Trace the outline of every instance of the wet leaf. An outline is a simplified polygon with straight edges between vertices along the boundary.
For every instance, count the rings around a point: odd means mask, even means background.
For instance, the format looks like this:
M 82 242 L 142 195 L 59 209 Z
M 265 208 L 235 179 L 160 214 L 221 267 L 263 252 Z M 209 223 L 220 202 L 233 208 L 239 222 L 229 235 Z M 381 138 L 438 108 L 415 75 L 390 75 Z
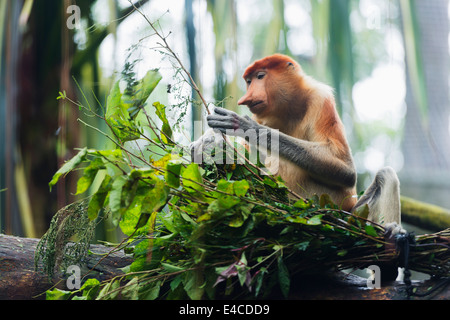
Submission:
M 244 197 L 249 189 L 250 188 L 249 184 L 247 180 L 241 180 L 243 181 L 238 181 L 234 182 L 233 187 L 234 192 L 237 196 L 242 197 Z
M 74 157 L 63 165 L 56 173 L 53 177 L 49 184 L 50 190 L 51 191 L 53 186 L 59 181 L 60 177 L 67 174 L 73 170 L 84 161 L 86 160 L 86 157 L 88 149 L 84 148 Z
M 99 170 L 105 169 L 105 167 L 102 160 L 98 158 L 90 162 L 89 166 L 84 169 L 83 176 L 78 180 L 77 185 L 77 190 L 76 195 L 82 194 L 87 191 L 92 184 Z
M 240 199 L 234 196 L 234 190 L 233 183 L 225 180 L 220 180 L 217 185 L 217 190 L 222 192 L 217 192 L 217 196 L 220 206 L 224 209 L 230 209 L 241 201 Z
M 322 223 L 321 218 L 322 220 L 323 215 L 316 215 L 311 218 L 309 220 L 308 218 L 307 225 L 321 225 Z
M 127 176 L 121 176 L 116 178 L 112 184 L 112 187 L 110 193 L 109 200 L 109 204 L 110 208 L 113 213 L 118 213 L 122 207 L 121 205 L 122 195 L 122 190 L 124 186 L 128 181 L 128 180 Z
M 366 224 L 365 229 L 366 233 L 371 236 L 375 237 L 379 236 L 378 235 L 375 229 L 372 225 Z
M 165 178 L 167 185 L 175 189 L 180 187 L 180 174 L 182 165 L 181 162 L 177 161 L 169 161 L 166 167 Z
M 110 181 L 111 183 L 111 177 L 107 175 L 106 175 L 103 180 L 99 188 L 95 194 L 92 197 L 89 203 L 88 212 L 88 216 L 91 221 L 97 218 L 99 212 L 104 206 L 105 201 L 108 194 L 111 188 Z
M 288 298 L 290 289 L 290 279 L 289 272 L 283 260 L 281 254 L 278 258 L 278 273 L 279 285 L 282 293 L 285 298 Z
M 320 198 L 319 203 L 322 208 L 330 208 L 334 207 L 334 204 L 331 198 L 328 194 L 323 194 Z
M 48 290 L 46 293 L 46 300 L 68 300 L 70 297 L 72 293 L 73 292 L 68 291 L 64 291 L 59 289 L 55 289 L 53 290 Z
M 199 169 L 198 164 L 194 163 L 189 164 L 184 170 L 182 170 L 183 185 L 186 189 L 188 191 L 204 191 L 204 190 L 203 184 L 202 186 L 203 180 Z
M 172 144 L 173 133 L 170 125 L 168 120 L 167 119 L 165 110 L 166 108 L 167 107 L 158 102 L 156 102 L 152 105 L 156 108 L 156 114 L 162 122 L 163 123 L 161 133 L 161 140 L 166 144 Z
M 357 216 L 362 218 L 367 219 L 369 214 L 369 207 L 366 203 L 364 206 L 361 206 L 356 209 L 354 213 Z

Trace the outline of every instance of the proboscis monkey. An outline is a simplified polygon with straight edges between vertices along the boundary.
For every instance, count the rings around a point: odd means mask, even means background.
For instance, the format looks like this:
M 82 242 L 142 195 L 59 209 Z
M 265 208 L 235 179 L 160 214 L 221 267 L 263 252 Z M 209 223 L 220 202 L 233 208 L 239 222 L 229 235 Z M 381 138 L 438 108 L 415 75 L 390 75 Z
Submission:
M 369 206 L 369 220 L 383 224 L 392 233 L 404 232 L 401 228 L 399 180 L 393 168 L 384 168 L 378 172 L 373 182 L 362 197 L 357 201 L 356 194 L 356 182 L 357 176 L 349 146 L 345 134 L 345 130 L 336 109 L 333 91 L 330 87 L 317 81 L 305 74 L 300 65 L 291 58 L 284 55 L 276 54 L 257 61 L 248 67 L 243 76 L 247 84 L 247 93 L 238 101 L 238 105 L 246 105 L 252 113 L 253 117 L 242 117 L 231 111 L 216 107 L 213 114 L 207 117 L 208 124 L 217 134 L 210 132 L 192 144 L 191 149 L 201 149 L 219 138 L 218 132 L 233 136 L 241 136 L 250 129 L 260 137 L 262 131 L 268 138 L 267 151 L 272 147 L 270 138 L 274 130 L 278 130 L 277 152 L 279 157 L 278 173 L 289 188 L 301 196 L 307 198 L 315 194 L 319 195 L 328 194 L 336 204 L 340 205 L 343 210 L 354 212 L 357 208 L 366 204 Z

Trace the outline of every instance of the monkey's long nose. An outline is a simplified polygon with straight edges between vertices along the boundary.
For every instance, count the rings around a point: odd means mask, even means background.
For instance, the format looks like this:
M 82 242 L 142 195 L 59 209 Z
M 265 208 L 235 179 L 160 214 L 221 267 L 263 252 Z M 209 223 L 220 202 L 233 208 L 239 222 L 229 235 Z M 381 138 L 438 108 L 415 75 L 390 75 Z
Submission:
M 240 100 L 239 98 L 238 105 L 245 105 L 249 106 L 252 102 L 251 96 L 248 94 L 244 95 Z

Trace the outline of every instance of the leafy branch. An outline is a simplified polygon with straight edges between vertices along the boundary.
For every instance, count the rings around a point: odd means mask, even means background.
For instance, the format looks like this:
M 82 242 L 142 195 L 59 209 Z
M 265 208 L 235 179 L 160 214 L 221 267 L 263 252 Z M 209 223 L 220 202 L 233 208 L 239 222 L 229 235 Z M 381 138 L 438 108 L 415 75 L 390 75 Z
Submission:
M 118 80 L 112 87 L 102 114 L 95 113 L 85 98 L 87 107 L 68 98 L 63 90 L 57 98 L 67 100 L 91 115 L 104 121 L 111 133 L 107 133 L 81 120 L 84 124 L 113 142 L 114 148 L 103 150 L 83 148 L 57 171 L 49 184 L 51 188 L 73 170 L 82 172 L 77 184 L 76 195 L 90 194 L 81 202 L 60 210 L 55 216 L 49 230 L 39 244 L 35 262 L 43 261 L 49 274 L 59 267 L 64 267 L 64 261 L 81 264 L 88 251 L 95 227 L 104 212 L 126 236 L 111 252 L 124 247 L 133 254 L 134 262 L 125 270 L 127 274 L 103 282 L 93 279 L 86 280 L 81 289 L 73 292 L 55 289 L 47 293 L 48 299 L 165 299 L 266 298 L 279 289 L 286 298 L 290 295 L 292 278 L 299 274 L 323 272 L 330 269 L 339 270 L 361 268 L 374 264 L 399 265 L 398 253 L 395 247 L 395 239 L 385 237 L 385 228 L 366 219 L 367 212 L 350 213 L 343 211 L 324 194 L 305 199 L 295 197 L 279 177 L 261 175 L 262 164 L 221 164 L 226 162 L 197 165 L 184 156 L 185 147 L 176 143 L 171 125 L 167 118 L 165 106 L 158 102 L 147 106 L 147 101 L 161 80 L 158 70 L 151 70 L 141 79 L 136 79 L 130 64 L 123 74 L 128 86 L 122 93 Z M 444 277 L 450 276 L 450 229 L 437 234 L 416 237 L 410 255 L 410 269 Z M 207 108 L 207 104 L 189 74 L 169 46 L 167 40 L 137 8 L 151 26 L 155 34 L 163 40 L 162 45 L 178 62 Z M 163 127 L 156 127 L 153 117 L 158 117 Z M 93 186 L 96 179 L 100 181 L 99 186 Z M 235 160 L 242 155 L 232 154 Z M 74 237 L 82 240 L 73 242 Z M 137 150 L 131 148 L 134 142 Z
M 176 53 L 172 50 L 167 41 L 167 38 L 170 36 L 171 32 L 166 36 L 162 35 L 160 31 L 158 31 L 154 24 L 150 20 L 136 5 L 129 0 L 130 4 L 134 7 L 135 11 L 139 13 L 146 21 L 152 29 L 157 37 L 163 42 L 159 43 L 162 47 L 164 49 L 175 59 L 177 63 L 189 80 L 189 82 L 193 90 L 197 93 L 201 100 L 208 114 L 210 114 L 210 109 L 209 111 L 208 105 L 199 88 L 189 72 L 187 70 L 181 60 Z
M 200 98 L 208 114 L 211 114 L 207 103 L 200 90 L 189 71 L 185 67 L 183 63 L 176 53 L 173 51 L 167 41 L 167 38 L 170 36 L 171 32 L 166 36 L 165 36 L 155 27 L 155 23 L 151 22 L 149 18 L 137 7 L 129 0 L 130 3 L 134 8 L 145 20 L 149 25 L 154 32 L 155 35 L 163 42 L 158 44 L 165 50 L 169 53 L 169 55 L 175 59 L 178 65 L 189 80 L 188 82 L 192 88 L 197 94 Z M 244 166 L 248 165 L 256 169 L 258 169 L 246 156 L 240 153 L 238 149 L 233 146 L 234 151 L 240 158 L 244 160 L 246 164 Z M 222 135 L 223 139 L 227 144 L 231 146 L 229 139 L 223 134 Z M 299 200 L 300 196 L 293 191 L 289 190 L 290 194 L 298 198 Z M 276 182 L 270 175 L 269 178 Z

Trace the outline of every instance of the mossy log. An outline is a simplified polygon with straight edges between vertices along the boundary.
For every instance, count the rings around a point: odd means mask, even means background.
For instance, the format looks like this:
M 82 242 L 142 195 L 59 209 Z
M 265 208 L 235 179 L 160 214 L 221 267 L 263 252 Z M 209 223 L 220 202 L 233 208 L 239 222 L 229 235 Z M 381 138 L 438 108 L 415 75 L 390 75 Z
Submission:
M 450 211 L 444 208 L 434 205 L 422 202 L 406 197 L 401 196 L 401 202 L 402 220 L 409 223 L 424 229 L 427 229 L 433 231 L 440 231 L 446 229 L 450 227 Z
M 0 300 L 22 300 L 45 299 L 45 291 L 55 286 L 66 291 L 64 275 L 56 274 L 52 280 L 39 270 L 35 271 L 34 256 L 38 239 L 27 239 L 0 235 Z M 406 299 L 405 286 L 402 282 L 390 282 L 382 283 L 381 289 L 368 290 L 366 279 L 357 276 L 340 273 L 333 273 L 321 276 L 310 276 L 298 279 L 292 285 L 293 289 L 290 299 L 315 300 L 399 300 Z M 122 273 L 119 269 L 131 263 L 131 258 L 122 252 L 116 252 L 100 261 L 103 255 L 89 255 L 85 267 L 94 269 L 89 276 L 101 280 L 105 280 Z M 450 299 L 450 286 L 427 297 L 424 299 L 446 300 Z M 439 283 L 439 280 L 429 280 L 425 281 L 413 281 L 414 286 L 424 292 L 429 288 Z M 93 245 L 90 250 L 100 254 L 109 252 L 111 248 L 99 245 Z
M 0 300 L 20 300 L 45 299 L 45 291 L 55 286 L 60 289 L 67 290 L 64 275 L 60 273 L 55 274 L 53 279 L 49 279 L 46 273 L 42 272 L 42 266 L 38 265 L 38 269 L 35 271 L 35 252 L 39 239 L 22 238 L 0 235 Z M 112 250 L 111 248 L 100 245 L 91 245 L 91 251 L 97 254 L 88 255 L 82 269 L 94 269 L 89 274 L 88 278 L 95 278 L 101 281 L 122 273 L 121 268 L 132 263 L 131 257 L 126 255 L 122 252 L 116 252 L 109 255 L 101 261 L 105 254 Z

